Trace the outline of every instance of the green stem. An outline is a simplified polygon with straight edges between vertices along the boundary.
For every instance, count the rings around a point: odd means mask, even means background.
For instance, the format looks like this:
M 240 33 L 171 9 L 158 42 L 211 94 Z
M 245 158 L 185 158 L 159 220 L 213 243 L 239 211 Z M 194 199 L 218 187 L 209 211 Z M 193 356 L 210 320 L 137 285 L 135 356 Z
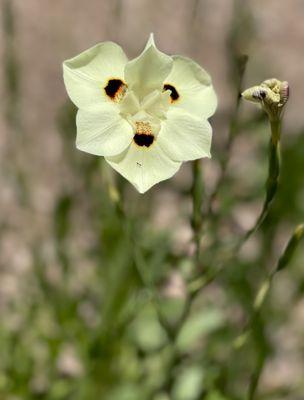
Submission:
M 255 371 L 254 372 L 251 377 L 250 386 L 249 384 L 248 400 L 254 400 L 259 381 L 264 368 L 265 363 L 266 359 L 266 355 L 264 352 L 260 352 L 259 356 L 258 354 L 258 359 Z
M 269 212 L 271 204 L 277 192 L 279 182 L 281 161 L 280 139 L 281 133 L 281 119 L 276 119 L 274 120 L 270 120 L 271 133 L 271 137 L 269 145 L 269 158 L 268 177 L 266 183 L 266 194 L 265 199 L 262 210 L 256 221 L 254 225 L 251 229 L 247 231 L 240 243 L 238 247 L 239 248 L 257 231 L 267 216 Z
M 202 217 L 202 206 L 204 189 L 203 186 L 202 168 L 200 160 L 195 160 L 192 164 L 192 168 L 193 182 L 191 191 L 192 197 L 192 205 L 193 209 L 191 222 L 193 233 L 193 238 L 195 245 L 195 263 L 196 269 L 199 269 L 200 263 L 200 251 L 201 239 Z
M 273 280 L 277 273 L 286 268 L 290 262 L 300 242 L 304 236 L 304 224 L 301 224 L 296 227 L 287 244 L 274 269 L 270 272 L 265 280 L 261 284 L 257 292 L 253 305 L 253 310 L 249 320 L 243 330 L 243 333 L 234 341 L 235 347 L 240 348 L 245 344 L 251 332 L 259 326 L 259 319 L 261 310 L 267 296 L 271 288 Z M 260 378 L 262 374 L 268 353 L 266 348 L 263 345 L 263 349 L 259 349 L 258 357 L 255 369 L 252 374 L 248 391 L 248 400 L 254 400 L 257 391 Z
M 193 178 L 191 190 L 192 200 L 192 212 L 191 223 L 193 234 L 193 238 L 195 246 L 194 258 L 195 272 L 197 274 L 199 270 L 201 276 L 202 272 L 200 266 L 200 254 L 202 222 L 202 208 L 204 189 L 203 185 L 202 166 L 200 160 L 195 160 L 192 164 L 192 176 Z M 187 296 L 182 313 L 178 321 L 170 331 L 168 336 L 172 347 L 172 356 L 167 368 L 167 378 L 162 388 L 162 390 L 166 392 L 171 399 L 172 395 L 172 390 L 175 380 L 175 369 L 180 363 L 182 358 L 178 351 L 176 344 L 179 334 L 190 313 L 193 302 L 202 287 L 204 286 L 205 282 L 193 290 L 188 290 Z
M 234 108 L 231 113 L 232 116 L 230 120 L 229 125 L 228 136 L 223 155 L 220 159 L 220 174 L 216 184 L 207 202 L 207 205 L 205 213 L 208 218 L 215 216 L 213 210 L 213 204 L 217 197 L 220 189 L 224 182 L 225 181 L 227 168 L 230 158 L 232 148 L 236 138 L 240 130 L 239 118 L 241 99 L 240 93 L 242 92 L 243 80 L 245 72 L 248 59 L 248 56 L 244 55 L 237 57 L 235 61 L 237 65 L 237 73 L 238 82 L 236 87 L 235 98 L 235 103 Z
M 214 276 L 221 272 L 225 265 L 225 263 L 234 258 L 244 244 L 259 228 L 269 213 L 270 207 L 277 192 L 280 175 L 281 155 L 280 145 L 281 127 L 281 120 L 279 119 L 270 119 L 271 133 L 271 137 L 269 145 L 269 158 L 268 177 L 266 183 L 266 194 L 262 210 L 253 227 L 245 233 L 245 235 L 229 246 L 226 250 L 220 262 L 216 262 L 217 266 L 217 271 Z
M 156 289 L 147 273 L 149 270 L 146 261 L 139 243 L 139 241 L 130 219 L 126 214 L 123 202 L 124 198 L 105 169 L 104 174 L 108 187 L 109 196 L 115 206 L 117 214 L 120 219 L 127 238 L 130 244 L 130 248 L 132 249 L 132 256 L 135 268 L 139 279 L 143 287 L 147 288 L 151 294 L 151 300 L 157 315 L 157 318 L 160 324 L 170 338 L 172 329 L 163 316 L 161 309 L 160 300 Z

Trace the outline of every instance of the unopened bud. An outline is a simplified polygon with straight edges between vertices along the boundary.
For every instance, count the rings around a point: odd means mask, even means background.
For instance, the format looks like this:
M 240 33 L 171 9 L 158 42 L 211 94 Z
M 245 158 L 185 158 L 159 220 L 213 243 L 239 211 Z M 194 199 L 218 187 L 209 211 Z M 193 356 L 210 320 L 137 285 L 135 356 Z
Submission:
M 287 102 L 289 97 L 289 87 L 288 82 L 284 81 L 280 81 L 274 78 L 263 81 L 259 86 L 254 86 L 246 90 L 242 93 L 242 97 L 247 100 L 252 102 L 261 104 L 262 108 L 266 111 L 270 119 L 279 119 L 281 113 L 284 106 Z
M 274 94 L 268 87 L 264 87 L 262 85 L 258 86 L 255 86 L 250 88 L 246 90 L 242 93 L 242 97 L 247 100 L 256 103 L 260 103 L 265 102 L 265 101 L 278 103 L 279 101 L 279 96 L 278 94 Z

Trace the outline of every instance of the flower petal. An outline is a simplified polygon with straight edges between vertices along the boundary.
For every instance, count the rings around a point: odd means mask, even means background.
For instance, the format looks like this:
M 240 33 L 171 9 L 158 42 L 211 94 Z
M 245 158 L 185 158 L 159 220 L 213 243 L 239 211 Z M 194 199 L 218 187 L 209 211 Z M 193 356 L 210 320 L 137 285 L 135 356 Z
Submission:
M 157 90 L 162 90 L 163 82 L 172 69 L 173 61 L 171 57 L 159 51 L 156 47 L 154 43 L 153 37 L 150 36 L 146 47 L 142 53 L 136 58 L 127 63 L 125 69 L 125 78 L 129 88 L 131 88 L 136 94 L 140 100 L 141 100 L 152 91 Z
M 126 94 L 122 100 L 119 104 L 119 107 L 121 114 L 126 115 L 132 115 L 137 113 L 140 109 L 140 104 L 137 98 L 132 90 L 128 90 Z
M 203 157 L 211 157 L 210 152 L 212 133 L 212 129 L 208 121 L 197 117 L 185 111 L 172 108 L 167 112 L 167 119 L 163 121 L 157 140 L 160 146 L 170 158 L 176 161 L 185 161 L 197 159 Z
M 173 161 L 162 151 L 156 140 L 149 148 L 137 146 L 133 141 L 130 146 L 121 154 L 115 157 L 109 157 L 105 159 L 112 167 L 124 177 L 131 182 L 140 193 L 144 193 L 155 184 L 171 177 L 177 172 L 180 167 L 181 163 Z
M 134 135 L 133 128 L 125 119 L 120 116 L 119 112 L 114 105 L 110 104 L 104 103 L 87 110 L 80 109 L 77 114 L 76 122 L 77 126 L 77 132 L 76 145 L 78 149 L 89 153 L 101 156 L 113 156 L 119 154 L 128 147 Z
M 145 46 L 144 51 L 148 49 L 151 45 L 155 47 L 156 47 L 154 37 L 154 33 L 150 33 L 148 40 Z
M 159 118 L 161 118 L 165 117 L 165 115 L 169 107 L 170 103 L 170 92 L 168 91 L 162 92 L 155 90 L 148 95 L 144 98 L 141 104 L 142 109 L 155 116 Z
M 71 99 L 78 108 L 89 108 L 97 102 L 106 101 L 110 101 L 104 90 L 109 79 L 118 79 L 124 82 L 124 69 L 127 62 L 127 58 L 120 46 L 112 42 L 105 42 L 96 45 L 75 57 L 65 61 L 63 64 L 64 80 L 67 91 Z
M 196 63 L 188 58 L 180 56 L 173 56 L 173 67 L 170 75 L 166 78 L 165 85 L 173 86 L 178 94 L 178 98 L 172 102 L 172 107 L 181 108 L 197 116 L 208 118 L 213 115 L 217 106 L 217 99 L 209 74 Z

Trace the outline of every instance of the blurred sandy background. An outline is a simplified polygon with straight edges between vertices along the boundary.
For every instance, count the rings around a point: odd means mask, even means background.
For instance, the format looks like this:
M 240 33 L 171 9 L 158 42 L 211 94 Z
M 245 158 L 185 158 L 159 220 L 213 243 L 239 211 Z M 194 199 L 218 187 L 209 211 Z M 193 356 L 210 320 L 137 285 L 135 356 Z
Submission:
M 61 110 L 68 102 L 62 78 L 62 62 L 101 41 L 111 40 L 119 43 L 131 58 L 141 51 L 150 32 L 154 32 L 158 47 L 166 53 L 189 55 L 208 70 L 211 75 L 219 98 L 219 107 L 213 123 L 214 128 L 213 161 L 206 161 L 207 185 L 211 186 L 218 172 L 216 157 L 226 138 L 227 124 L 234 99 L 234 83 L 231 79 L 227 41 L 233 26 L 238 24 L 239 17 L 233 0 L 65 0 L 1 0 L 2 32 L 0 38 L 1 79 L 0 84 L 1 107 L 0 122 L 0 220 L 1 232 L 0 255 L 0 312 L 5 324 L 19 324 L 5 313 L 12 299 L 24 302 L 23 278 L 31 273 L 32 249 L 38 242 L 47 260 L 50 279 L 56 280 L 56 259 L 52 220 L 58 199 L 63 192 L 77 194 L 76 207 L 72 214 L 72 233 L 67 245 L 73 256 L 73 273 L 83 279 L 85 261 L 83 255 L 94 239 L 87 219 L 93 217 L 87 209 L 85 189 L 78 179 L 77 173 L 67 161 L 67 152 L 63 134 L 58 130 L 58 120 Z M 302 132 L 304 124 L 303 107 L 304 90 L 303 79 L 304 57 L 304 2 L 300 0 L 243 0 L 243 11 L 246 15 L 239 41 L 239 51 L 250 55 L 245 77 L 245 86 L 250 86 L 272 76 L 290 82 L 291 96 L 285 116 L 284 127 L 289 136 L 284 136 L 283 143 Z M 298 352 L 303 348 L 304 305 L 302 301 L 297 303 L 285 332 L 279 332 L 286 340 L 264 375 L 266 388 L 283 384 L 303 385 L 304 363 Z M 162 183 L 153 189 L 153 222 L 163 230 L 174 222 L 180 232 L 175 238 L 175 246 L 186 246 L 191 235 L 190 229 L 178 210 L 180 198 L 174 194 L 174 188 L 186 189 L 190 177 L 189 166 L 185 164 L 172 183 Z M 251 133 L 249 141 L 244 137 L 235 143 L 231 165 L 235 170 L 232 174 L 249 176 L 255 171 L 254 183 L 261 185 L 265 173 L 255 169 L 257 145 L 265 143 L 264 139 L 254 139 Z M 243 228 L 250 226 L 260 203 L 254 201 L 246 212 L 241 207 L 235 222 Z M 277 298 L 291 295 L 294 286 L 286 276 L 279 284 Z M 280 228 L 274 245 L 285 243 L 284 227 L 291 228 L 288 222 Z M 11 61 L 18 77 L 9 82 L 7 59 Z M 255 115 L 257 109 L 247 104 L 242 107 L 242 115 Z M 9 26 L 7 14 L 8 2 L 13 16 L 13 27 Z M 297 201 L 303 212 L 303 188 Z M 253 257 L 257 244 L 253 241 L 248 257 Z M 250 165 L 243 170 L 238 168 L 246 159 Z M 71 147 L 75 159 L 80 153 Z M 248 181 L 241 188 L 252 188 Z M 282 300 L 283 306 L 288 308 L 288 300 Z M 168 211 L 168 201 L 175 206 Z M 184 210 L 189 210 L 186 202 Z
M 1 162 L 4 166 L 18 160 L 33 182 L 33 190 L 30 201 L 34 208 L 36 222 L 46 217 L 53 205 L 56 194 L 64 185 L 69 185 L 71 174 L 65 165 L 61 139 L 56 126 L 56 116 L 67 98 L 62 79 L 62 61 L 75 55 L 100 41 L 111 40 L 119 42 L 131 59 L 141 50 L 150 32 L 154 32 L 159 48 L 168 53 L 188 55 L 205 67 L 212 75 L 219 99 L 218 120 L 229 112 L 233 96 L 231 79 L 228 74 L 226 41 L 233 13 L 233 1 L 229 0 L 154 0 L 106 0 L 83 2 L 79 0 L 42 1 L 32 0 L 12 0 L 15 22 L 15 32 L 12 44 L 17 65 L 20 75 L 18 79 L 18 96 L 13 113 L 17 115 L 22 133 L 20 148 L 11 148 L 14 134 L 1 112 Z M 254 21 L 254 36 L 252 41 L 244 41 L 249 48 L 240 49 L 250 56 L 246 77 L 246 85 L 253 85 L 269 77 L 276 76 L 289 81 L 292 93 L 285 121 L 287 129 L 295 130 L 303 125 L 301 104 L 304 97 L 303 73 L 304 57 L 303 47 L 304 37 L 304 27 L 301 22 L 304 15 L 304 3 L 300 0 L 283 1 L 279 0 L 244 0 Z M 2 166 L 1 193 L 1 209 L 13 224 L 18 223 L 15 219 L 18 206 L 12 216 L 10 211 L 16 199 L 11 179 Z M 1 84 L 2 112 L 9 95 L 3 75 L 4 60 L 7 55 L 3 32 L 1 38 L 1 57 L 2 75 Z M 221 143 L 224 133 L 219 122 L 214 129 L 215 142 Z M 247 112 L 251 112 L 253 108 L 247 107 Z M 247 35 L 245 25 L 243 35 Z M 5 2 L 2 0 L 2 13 Z

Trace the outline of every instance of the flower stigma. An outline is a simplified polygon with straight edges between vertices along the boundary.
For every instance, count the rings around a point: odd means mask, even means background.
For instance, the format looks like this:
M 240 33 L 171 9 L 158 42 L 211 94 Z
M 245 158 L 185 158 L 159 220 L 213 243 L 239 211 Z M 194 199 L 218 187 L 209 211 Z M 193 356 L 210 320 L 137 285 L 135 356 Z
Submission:
M 106 94 L 111 100 L 116 102 L 120 101 L 123 97 L 127 89 L 127 85 L 120 79 L 113 78 L 108 80 L 107 84 L 104 88 Z

